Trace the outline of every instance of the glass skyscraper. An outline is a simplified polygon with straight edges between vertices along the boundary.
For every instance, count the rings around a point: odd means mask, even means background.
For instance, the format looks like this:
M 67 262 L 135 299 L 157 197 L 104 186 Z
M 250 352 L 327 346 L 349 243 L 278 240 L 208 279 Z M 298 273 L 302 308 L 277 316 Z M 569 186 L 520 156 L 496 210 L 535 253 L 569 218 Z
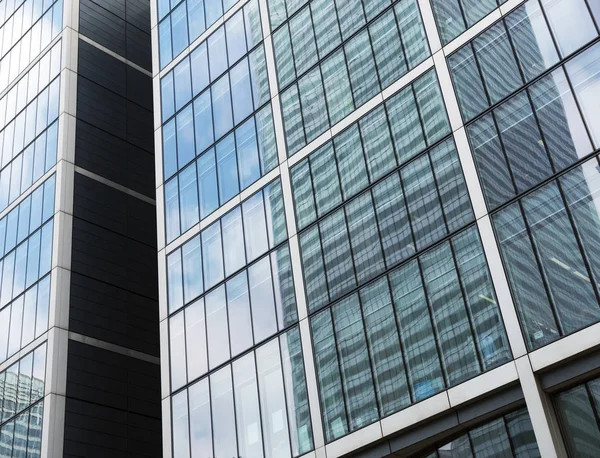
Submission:
M 499 457 L 600 457 L 600 0 L 156 0 L 151 6 L 155 147 L 163 456 L 176 458 Z
M 153 143 L 150 2 L 142 0 L 0 0 L 0 457 L 7 458 L 122 456 L 160 457 L 161 451 L 159 350 Z

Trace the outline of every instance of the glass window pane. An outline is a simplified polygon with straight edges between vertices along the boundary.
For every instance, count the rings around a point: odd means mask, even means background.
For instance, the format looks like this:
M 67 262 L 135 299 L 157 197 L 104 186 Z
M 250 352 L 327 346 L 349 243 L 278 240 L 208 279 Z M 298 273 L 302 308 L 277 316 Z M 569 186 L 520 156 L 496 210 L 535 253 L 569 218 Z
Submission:
M 182 246 L 183 268 L 184 294 L 184 302 L 187 303 L 200 295 L 203 290 L 202 267 L 202 260 L 200 242 L 200 236 L 197 236 Z
M 256 350 L 261 413 L 263 425 L 265 454 L 266 458 L 276 458 L 290 455 L 290 445 L 288 431 L 288 421 L 286 411 L 285 396 L 278 340 L 274 339 Z
M 200 299 L 186 308 L 185 313 L 187 360 L 188 380 L 194 380 L 208 371 L 208 362 L 205 315 L 204 300 Z
M 343 39 L 345 40 L 358 30 L 363 24 L 364 26 L 366 20 L 360 0 L 338 0 L 336 2 L 337 12 Z
M 332 124 L 336 124 L 349 114 L 354 108 L 354 104 L 346 65 L 344 57 L 343 51 L 340 49 L 321 64 L 325 93 L 327 104 L 327 108 Z
M 430 162 L 428 156 L 424 156 L 412 162 L 408 166 L 401 170 L 401 174 L 412 227 L 418 250 L 422 249 L 446 235 L 447 231 L 435 184 Z
M 388 284 L 386 277 L 361 290 L 360 295 L 364 315 L 365 325 L 374 374 L 374 380 L 378 399 L 382 417 L 400 410 L 411 404 L 401 347 Z
M 235 135 L 239 162 L 240 174 L 240 184 L 242 190 L 252 184 L 261 176 L 255 125 L 254 118 L 251 118 L 236 129 Z
M 372 375 L 370 368 L 370 360 L 358 297 L 355 293 L 332 308 L 336 336 L 337 348 L 340 362 L 342 385 L 347 401 L 349 426 L 350 432 L 371 423 L 379 418 L 379 416 Z
M 352 249 L 353 257 L 357 279 L 359 284 L 364 282 L 381 272 L 385 267 L 373 205 L 371 194 L 366 192 L 346 205 L 345 210 Z
M 211 406 L 212 404 L 212 425 L 213 431 L 214 453 L 214 457 L 233 457 L 237 455 L 237 446 L 235 420 L 235 413 L 232 384 L 231 366 L 228 365 L 210 376 Z
M 202 241 L 203 265 L 205 290 L 207 290 L 223 279 L 223 258 L 221 242 L 221 231 L 218 221 L 207 228 L 201 233 Z
M 402 45 L 394 14 L 390 11 L 385 14 L 368 27 L 378 72 L 381 80 L 381 87 L 385 88 L 398 79 L 407 71 L 407 64 L 405 59 Z
M 202 458 L 206 455 L 211 456 L 213 451 L 212 442 L 211 412 L 209 394 L 209 382 L 207 377 L 205 379 L 189 387 L 188 391 L 189 401 L 190 433 L 192 458 Z
M 315 195 L 314 195 L 317 211 L 320 217 L 341 203 L 342 199 L 332 143 L 330 142 L 324 146 L 310 156 L 310 169 L 314 183 Z M 310 187 L 310 180 L 308 184 Z
M 190 63 L 189 58 L 184 58 L 173 70 L 174 77 L 175 99 L 175 110 L 177 111 L 190 101 L 192 96 Z
M 190 458 L 189 433 L 188 402 L 186 389 L 172 397 L 172 411 L 173 433 L 173 452 L 175 456 L 185 458 Z
M 190 162 L 195 157 L 194 130 L 192 106 L 190 105 L 177 115 L 176 119 L 177 129 L 177 150 L 178 168 L 181 168 Z
M 172 31 L 171 33 L 173 46 L 173 55 L 174 57 L 180 54 L 189 44 L 188 38 L 187 19 L 186 4 L 182 3 L 172 11 L 171 15 Z
M 556 307 L 557 315 L 563 332 L 567 334 L 600 320 L 600 308 L 594 290 L 589 281 L 589 274 L 583 259 L 576 240 L 558 188 L 555 183 L 551 183 L 523 199 L 523 205 L 534 243 L 539 253 L 540 262 Z
M 172 312 L 180 308 L 183 304 L 182 279 L 182 274 L 181 251 L 178 249 L 167 256 L 167 271 L 168 295 L 169 311 Z
M 263 175 L 275 168 L 279 162 L 272 113 L 270 104 L 261 110 L 255 115 L 255 119 L 257 127 L 257 136 L 262 172 Z
M 175 119 L 173 119 L 163 126 L 163 166 L 164 178 L 167 179 L 173 175 L 178 170 L 177 161 L 177 151 L 176 136 Z
M 469 432 L 474 453 L 476 457 L 496 456 L 501 457 L 505 456 L 508 457 L 513 456 L 510 442 L 503 419 L 501 418 L 474 429 Z
M 244 25 L 243 11 L 239 11 L 225 22 L 225 30 L 227 38 L 227 52 L 230 65 L 238 61 L 246 52 L 246 41 Z
M 431 306 L 434 325 L 442 356 L 442 362 L 447 378 L 448 383 L 452 386 L 479 374 L 481 371 L 464 300 L 451 250 L 449 244 L 443 244 L 434 250 L 427 253 L 421 257 L 425 285 Z
M 567 72 L 573 86 L 586 122 L 592 136 L 596 148 L 600 147 L 600 106 L 596 102 L 600 96 L 600 44 L 597 44 L 575 57 L 566 64 Z
M 306 7 L 292 18 L 289 22 L 290 34 L 293 47 L 294 62 L 296 67 L 296 71 L 298 75 L 302 74 L 308 70 L 318 60 L 315 40 L 310 12 L 310 8 Z
M 428 306 L 417 261 L 412 261 L 390 275 L 390 279 L 401 339 L 403 345 L 408 377 L 413 398 L 417 402 L 435 394 L 444 388 L 444 380 L 442 375 L 440 362 Z
M 375 186 L 372 190 L 378 222 L 382 246 L 387 266 L 391 266 L 415 253 L 415 247 L 413 241 L 401 184 L 398 175 L 396 173 Z
M 328 302 L 328 291 L 325 277 L 323 274 L 325 270 L 319 235 L 318 227 L 314 226 L 300 235 L 300 244 L 302 259 L 302 264 L 305 283 L 306 293 L 309 309 L 312 311 L 316 310 Z
M 169 243 L 181 234 L 180 227 L 179 196 L 178 179 L 177 177 L 165 184 L 165 215 L 166 235 L 167 243 Z
M 348 426 L 345 408 L 345 402 L 342 387 L 339 362 L 335 344 L 333 325 L 330 310 L 326 310 L 311 319 L 316 371 L 318 379 L 323 419 L 327 441 L 331 441 L 348 433 Z
M 461 8 L 459 5 L 459 0 L 433 0 L 431 2 L 434 14 L 440 33 L 440 37 L 443 44 L 446 44 L 456 37 L 466 29 L 466 24 L 461 12 Z
M 243 229 L 242 222 L 242 216 L 240 207 L 236 207 L 224 216 L 221 221 L 222 227 L 223 247 L 225 270 L 225 277 L 229 276 L 237 271 L 246 264 L 246 259 L 244 247 Z
M 252 457 L 259 458 L 263 457 L 260 413 L 254 353 L 251 353 L 235 361 L 232 366 L 234 382 L 235 402 L 235 409 L 237 428 L 237 433 L 239 440 L 239 456 L 244 457 Z
M 326 110 L 322 109 L 326 106 L 323 85 L 319 68 L 316 68 L 302 78 L 298 83 L 302 107 L 302 116 L 307 138 L 307 142 L 314 140 L 329 127 L 329 123 Z
M 334 143 L 343 196 L 343 200 L 347 200 L 369 184 L 369 180 L 358 127 L 355 123 L 354 125 L 334 138 Z
M 185 232 L 193 226 L 198 223 L 199 219 L 198 198 L 197 175 L 195 162 L 193 163 L 180 173 L 179 178 L 180 211 L 181 215 L 181 226 L 182 232 Z
M 266 252 L 269 248 L 265 216 L 265 212 L 262 193 L 259 192 L 248 199 L 242 204 L 244 227 L 244 235 L 245 243 L 248 255 L 248 262 L 255 260 L 259 256 Z
M 567 56 L 597 36 L 597 32 L 595 28 L 588 9 L 584 0 L 542 0 L 541 2 L 562 55 Z M 578 33 L 572 33 L 575 29 Z
M 505 362 L 511 358 L 511 353 L 499 308 L 480 240 L 476 228 L 470 228 L 452 239 L 452 244 L 456 258 L 460 280 L 466 297 L 467 307 L 471 320 L 479 353 L 484 366 L 484 370 L 488 370 Z
M 159 24 L 159 43 L 160 65 L 163 69 L 172 59 L 171 31 L 171 17 L 167 17 L 166 19 Z
M 417 108 L 416 102 L 412 88 L 408 87 L 401 91 L 386 102 L 386 108 L 394 142 L 394 146 L 398 157 L 398 162 L 402 164 L 426 147 L 424 135 Z
M 169 342 L 170 356 L 171 378 L 172 391 L 176 390 L 187 383 L 185 336 L 184 315 L 182 311 L 169 319 Z
M 208 50 L 210 66 L 210 72 L 211 80 L 215 80 L 228 68 L 227 53 L 225 34 L 225 27 L 219 27 L 208 39 Z M 215 3 L 222 3 L 219 1 L 210 1 L 206 3 L 209 5 Z
M 234 135 L 232 133 L 216 145 L 219 191 L 221 205 L 226 202 L 239 193 L 238 172 L 237 160 Z
M 195 99 L 193 105 L 197 152 L 200 153 L 213 143 L 214 139 L 213 130 L 213 120 L 211 108 L 211 91 L 207 91 Z
M 564 437 L 568 448 L 575 456 L 590 457 L 596 456 L 600 451 L 600 430 L 585 386 L 579 386 L 567 391 L 559 394 L 556 398 L 557 409 L 565 432 Z
M 195 95 L 201 92 L 209 83 L 209 69 L 207 49 L 206 43 L 204 42 L 191 53 L 191 69 L 193 93 Z
M 505 416 L 506 424 L 514 453 L 518 457 L 528 457 L 537 458 L 541 456 L 539 451 L 531 422 L 527 410 L 522 409 L 520 410 Z
M 472 45 L 466 45 L 453 54 L 448 59 L 448 64 L 453 80 L 456 93 L 464 120 L 468 121 L 486 109 L 488 105 L 488 100 L 473 52 Z
M 427 58 L 430 54 L 427 43 L 427 39 L 416 0 L 410 0 L 396 3 L 395 10 L 409 68 L 413 68 Z
M 215 136 L 217 138 L 221 137 L 232 128 L 233 123 L 230 92 L 229 83 L 229 75 L 226 75 L 220 79 L 211 86 L 211 90 L 213 107 L 213 112 Z
M 174 87 L 173 72 L 169 72 L 168 74 L 164 76 L 161 80 L 161 98 L 162 120 L 164 121 L 172 116 L 175 112 Z
M 190 43 L 197 39 L 200 35 L 206 28 L 204 16 L 204 0 L 188 0 L 187 4 L 188 8 L 188 24 L 190 39 Z
M 255 108 L 259 107 L 270 101 L 271 96 L 269 84 L 265 54 L 263 46 L 260 46 L 249 55 L 250 73 L 254 105 Z
M 519 192 L 526 190 L 545 179 L 553 173 L 549 159 L 545 149 L 543 140 L 526 93 L 521 92 L 504 103 L 494 112 L 498 125 L 503 145 Z
M 478 59 L 485 84 L 487 90 L 492 104 L 497 102 L 515 90 L 523 84 L 515 58 L 503 24 L 499 23 L 489 29 L 473 41 L 474 48 Z
M 253 100 L 250 82 L 250 77 L 248 65 L 248 60 L 244 59 L 238 64 L 230 70 L 231 89 L 233 104 L 234 120 L 234 124 L 238 124 L 250 114 L 253 110 Z
M 306 159 L 299 164 L 291 169 L 291 178 L 296 214 L 296 220 L 298 228 L 301 229 L 317 218 L 310 173 L 309 161 Z
M 374 182 L 391 169 L 396 167 L 396 161 L 384 106 L 380 106 L 359 120 L 359 125 L 364 147 L 364 151 L 368 167 L 370 182 Z
M 299 329 L 295 327 L 280 337 L 280 344 L 284 381 L 287 397 L 288 414 L 290 425 L 290 431 L 292 455 L 297 456 L 313 449 L 313 442 L 311 422 L 304 369 Z
M 494 216 L 494 225 L 498 235 L 500 248 L 509 281 L 526 339 L 531 348 L 538 348 L 556 339 L 560 335 L 553 315 L 553 311 L 547 296 L 544 283 L 537 262 L 518 204 L 513 204 Z
M 362 105 L 374 96 L 380 91 L 380 87 L 374 58 L 367 29 L 360 34 L 352 39 L 344 46 L 354 99 L 357 107 Z
M 321 232 L 321 237 L 328 287 L 331 299 L 337 298 L 354 287 L 356 286 L 351 250 L 343 210 L 339 210 L 321 221 L 319 228 Z
M 493 209 L 516 195 L 509 167 L 502 148 L 492 113 L 485 115 L 467 127 L 467 131 L 484 194 L 489 209 Z
M 545 142 L 557 170 L 561 170 L 575 162 L 580 158 L 587 156 L 593 149 L 578 108 L 563 70 L 559 69 L 541 80 L 530 88 L 530 93 L 537 117 L 543 133 Z
M 287 239 L 287 230 L 281 183 L 277 180 L 266 186 L 263 191 L 267 225 L 267 231 L 269 238 L 269 248 L 273 248 Z
M 273 275 L 273 282 L 279 329 L 282 329 L 294 323 L 298 320 L 298 315 L 296 305 L 294 285 L 289 248 L 286 244 L 270 255 L 271 257 L 271 264 Z
M 215 153 L 213 148 L 212 148 L 204 153 L 197 161 L 197 162 L 199 197 L 200 213 L 200 218 L 203 219 L 215 210 L 219 205 L 215 159 Z
M 252 346 L 253 342 L 252 327 L 250 326 L 251 320 L 248 285 L 246 272 L 241 272 L 226 283 L 228 307 L 229 325 L 230 330 L 232 355 L 234 357 Z
M 252 306 L 252 320 L 254 332 L 254 338 L 256 343 L 260 342 L 271 335 L 277 332 L 277 321 L 273 291 L 273 286 L 270 262 L 269 257 L 265 257 L 248 268 L 248 272 L 250 287 L 250 298 Z
M 302 117 L 300 109 L 300 103 L 297 86 L 295 85 L 290 88 L 281 94 L 281 102 L 284 125 L 286 144 L 288 151 L 288 156 L 296 153 L 306 142 Z
M 273 34 L 273 43 L 274 51 L 279 87 L 282 88 L 290 84 L 296 77 L 292 48 L 291 39 L 289 31 L 289 25 L 287 23 Z
M 473 215 L 467 190 L 457 152 L 453 141 L 449 139 L 430 152 L 431 159 L 438 189 L 444 212 L 445 217 L 449 232 L 451 232 L 462 227 L 469 222 L 473 220 Z
M 313 0 L 310 4 L 316 39 L 318 50 L 321 57 L 326 55 L 341 43 L 341 36 L 336 13 L 334 0 Z
M 510 13 L 506 18 L 506 23 L 522 70 L 527 81 L 531 81 L 542 72 L 556 63 L 560 59 L 556 50 L 542 11 L 538 2 L 527 2 L 521 7 Z
M 222 286 L 205 296 L 207 332 L 209 368 L 212 369 L 219 366 L 230 358 L 228 325 L 226 301 L 225 287 Z

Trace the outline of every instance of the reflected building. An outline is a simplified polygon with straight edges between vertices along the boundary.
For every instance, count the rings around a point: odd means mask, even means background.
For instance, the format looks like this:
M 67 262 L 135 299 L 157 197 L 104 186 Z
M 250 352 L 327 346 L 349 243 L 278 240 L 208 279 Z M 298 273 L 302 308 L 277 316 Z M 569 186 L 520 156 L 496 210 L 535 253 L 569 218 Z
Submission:
M 161 364 L 163 456 L 182 458 L 369 457 L 594 456 L 599 423 L 596 386 L 600 324 L 600 240 L 598 206 L 600 199 L 600 28 L 600 8 L 593 0 L 466 1 L 217 0 L 208 2 L 156 0 L 152 16 Z

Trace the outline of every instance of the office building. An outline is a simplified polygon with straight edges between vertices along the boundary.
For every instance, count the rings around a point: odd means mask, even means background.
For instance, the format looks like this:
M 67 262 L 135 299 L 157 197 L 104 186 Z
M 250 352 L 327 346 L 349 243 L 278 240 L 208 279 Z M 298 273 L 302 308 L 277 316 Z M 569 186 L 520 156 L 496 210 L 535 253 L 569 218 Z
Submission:
M 0 5 L 0 278 L 0 457 L 161 457 L 160 395 L 156 247 L 152 121 L 150 3 L 142 0 L 104 2 L 99 0 L 1 0 Z
M 600 3 L 596 0 L 181 0 L 151 2 L 161 361 L 163 456 L 180 458 L 495 457 L 600 457 Z

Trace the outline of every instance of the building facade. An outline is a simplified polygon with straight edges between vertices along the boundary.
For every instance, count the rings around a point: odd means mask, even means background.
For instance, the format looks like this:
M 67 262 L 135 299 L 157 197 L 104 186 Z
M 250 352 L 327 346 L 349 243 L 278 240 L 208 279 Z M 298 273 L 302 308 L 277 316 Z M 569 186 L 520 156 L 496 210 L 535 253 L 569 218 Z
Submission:
M 0 5 L 0 278 L 0 457 L 50 457 L 161 456 L 157 278 L 152 115 L 150 4 L 142 0 L 105 2 L 93 0 L 1 0 Z
M 596 0 L 156 0 L 151 6 L 159 287 L 163 457 L 181 458 L 494 457 L 600 457 L 600 2 Z

